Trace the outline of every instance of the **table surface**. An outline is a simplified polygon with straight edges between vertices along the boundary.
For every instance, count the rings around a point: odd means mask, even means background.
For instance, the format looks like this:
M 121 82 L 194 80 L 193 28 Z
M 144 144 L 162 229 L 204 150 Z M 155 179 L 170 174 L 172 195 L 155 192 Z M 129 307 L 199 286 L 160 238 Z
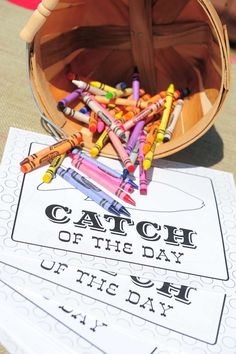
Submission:
M 19 38 L 19 33 L 30 16 L 32 12 L 11 4 L 3 0 L 0 0 L 0 75 L 1 79 L 0 92 L 0 109 L 2 117 L 0 121 L 0 158 L 3 152 L 8 133 L 10 127 L 14 127 L 34 131 L 45 134 L 45 130 L 41 127 L 39 116 L 32 99 L 27 81 L 25 67 L 25 45 Z M 236 151 L 235 137 L 236 137 L 236 107 L 234 99 L 236 90 L 236 63 L 232 64 L 232 73 L 231 90 L 223 109 L 217 118 L 214 126 L 200 139 L 184 150 L 168 158 L 170 160 L 208 167 L 229 172 L 236 174 L 236 165 L 235 161 Z M 0 344 L 0 354 L 5 354 L 7 353 Z M 232 49 L 232 57 L 236 57 L 236 50 Z

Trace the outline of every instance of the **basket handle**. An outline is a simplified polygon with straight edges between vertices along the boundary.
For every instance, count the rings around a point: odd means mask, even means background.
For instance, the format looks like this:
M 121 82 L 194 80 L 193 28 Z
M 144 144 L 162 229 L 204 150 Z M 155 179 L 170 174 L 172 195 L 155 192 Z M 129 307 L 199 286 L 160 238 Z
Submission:
M 59 2 L 59 0 L 42 0 L 42 1 L 38 6 L 36 10 L 35 10 L 30 18 L 20 33 L 20 38 L 24 40 L 25 42 L 30 43 L 33 41 L 34 37 L 39 30 L 45 22 L 47 18 L 51 13 L 52 10 L 56 7 Z

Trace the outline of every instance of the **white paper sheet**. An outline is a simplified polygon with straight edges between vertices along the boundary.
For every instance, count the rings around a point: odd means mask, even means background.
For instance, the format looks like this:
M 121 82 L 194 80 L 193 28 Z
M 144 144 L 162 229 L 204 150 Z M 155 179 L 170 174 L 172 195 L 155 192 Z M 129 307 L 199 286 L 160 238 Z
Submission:
M 133 352 L 143 354 L 152 354 L 157 352 L 157 347 L 153 341 L 135 337 L 131 331 L 125 333 L 120 327 L 111 325 L 91 315 L 87 315 L 81 306 L 72 309 L 73 313 L 70 313 L 71 308 L 66 307 L 66 299 L 62 304 L 39 295 L 21 287 L 15 287 L 10 283 L 0 281 L 1 294 L 5 295 L 2 301 L 3 305 L 12 309 L 15 317 L 19 316 L 25 319 L 28 323 L 24 324 L 18 329 L 18 333 L 14 332 L 14 336 L 19 344 L 26 352 L 35 354 L 44 352 L 52 354 L 57 352 L 58 354 L 63 353 L 73 354 L 78 353 L 103 353 L 116 354 Z M 25 337 L 25 327 L 32 320 L 33 324 L 31 329 L 32 333 L 32 338 Z M 70 341 L 70 349 L 62 345 L 60 349 L 60 342 L 64 339 L 58 336 L 60 331 L 64 336 L 65 341 Z M 46 328 L 56 342 L 51 340 L 45 332 Z M 39 343 L 41 336 L 45 336 L 45 343 Z M 35 324 L 40 325 L 44 327 L 44 331 L 40 328 L 36 327 Z M 33 345 L 38 347 L 34 351 L 30 351 Z M 9 326 L 14 330 L 15 326 L 11 323 Z M 49 349 L 43 350 L 44 347 Z
M 27 316 L 20 315 L 20 311 L 14 311 L 13 307 L 6 305 L 6 301 L 2 300 L 0 303 L 0 337 L 2 342 L 10 354 L 66 354 L 76 354 L 76 352 L 64 344 L 60 341 L 54 339 L 38 326 L 35 325 L 27 319 Z M 17 305 L 19 306 L 19 302 Z
M 8 175 L 4 182 L 8 190 L 2 196 L 4 215 L 14 219 L 11 235 L 6 228 L 2 231 L 5 235 L 2 239 L 4 249 L 23 252 L 25 248 L 37 246 L 44 247 L 44 253 L 50 255 L 57 254 L 59 260 L 71 263 L 75 259 L 79 258 L 89 266 L 121 272 L 143 276 L 147 273 L 155 275 L 155 270 L 164 269 L 223 280 L 227 280 L 228 276 L 222 232 L 215 192 L 211 178 L 180 168 L 175 170 L 159 168 L 153 169 L 148 196 L 140 196 L 138 192 L 134 193 L 134 198 L 137 202 L 137 207 L 129 209 L 131 213 L 131 218 L 122 218 L 106 213 L 100 206 L 89 200 L 58 176 L 48 185 L 40 183 L 46 166 L 24 176 L 18 172 L 18 164 L 22 157 L 17 151 L 19 143 L 24 145 L 21 150 L 23 156 L 42 149 L 42 142 L 52 143 L 49 137 L 35 134 L 30 136 L 22 131 L 11 130 L 2 164 L 2 173 Z M 7 206 L 13 202 L 17 203 L 16 214 L 6 210 Z M 19 199 L 15 194 L 14 187 L 18 189 Z M 71 163 L 68 158 L 63 165 Z M 214 243 L 214 252 L 211 251 Z M 109 165 L 114 163 L 110 160 Z
M 19 162 L 27 155 L 30 143 L 39 144 L 49 144 L 53 142 L 50 138 L 38 134 L 12 129 L 7 144 L 0 171 L 1 185 L 0 218 L 2 222 L 0 228 L 0 245 L 2 253 L 49 260 L 68 264 L 72 266 L 82 266 L 127 274 L 131 274 L 149 279 L 162 281 L 220 292 L 227 295 L 223 313 L 219 325 L 217 338 L 215 344 L 207 344 L 196 339 L 181 335 L 161 326 L 142 328 L 144 322 L 134 319 L 117 320 L 117 324 L 132 327 L 133 323 L 140 327 L 140 331 L 151 337 L 159 339 L 168 353 L 190 353 L 199 354 L 212 353 L 235 354 L 236 340 L 236 298 L 235 294 L 236 274 L 235 268 L 236 262 L 235 186 L 231 174 L 204 168 L 158 160 L 158 168 L 153 177 L 157 181 L 154 192 L 150 183 L 151 197 L 148 204 L 148 208 L 158 205 L 157 212 L 131 211 L 131 222 L 124 222 L 124 230 L 128 235 L 112 232 L 111 224 L 114 218 L 109 219 L 104 218 L 104 212 L 96 205 L 80 197 L 80 202 L 90 211 L 107 231 L 95 231 L 104 237 L 96 248 L 90 241 L 89 246 L 93 251 L 92 255 L 80 254 L 82 242 L 78 239 L 74 244 L 66 240 L 66 236 L 75 232 L 87 235 L 91 241 L 91 229 L 81 217 L 81 205 L 71 206 L 71 218 L 66 224 L 65 232 L 60 234 L 65 237 L 63 241 L 59 241 L 58 235 L 62 229 L 49 227 L 51 233 L 34 234 L 34 224 L 31 238 L 26 227 L 23 233 L 14 234 L 18 226 L 23 227 L 15 216 L 21 207 L 30 214 L 29 225 L 36 223 L 33 208 L 29 208 L 30 199 L 34 198 L 33 191 L 26 191 L 29 198 L 24 204 L 18 203 L 25 192 L 26 177 L 22 184 L 23 177 L 19 170 Z M 171 243 L 166 242 L 168 235 L 163 233 L 170 229 L 169 225 L 179 228 Z M 55 196 L 55 203 L 65 203 L 66 207 L 77 200 L 61 196 L 59 202 Z M 180 232 L 184 230 L 190 236 L 186 230 L 192 230 L 191 238 L 183 238 Z M 44 172 L 37 177 L 38 170 L 28 175 L 40 179 Z M 185 194 L 184 201 L 179 208 L 180 195 Z M 118 253 L 106 239 L 112 239 Z M 48 220 L 42 223 L 46 226 L 55 224 Z M 63 243 L 63 249 L 55 248 L 58 243 Z M 119 241 L 122 248 L 118 249 L 114 241 Z M 143 207 L 146 202 L 138 201 L 137 205 Z M 46 209 L 37 210 L 41 216 Z M 136 194 L 133 199 L 143 199 Z M 45 191 L 39 190 L 40 194 L 47 195 Z M 149 223 L 145 230 L 144 220 Z M 186 247 L 185 240 L 189 241 L 188 245 L 193 247 Z M 81 227 L 81 221 L 84 228 L 75 226 L 74 222 Z M 113 257 L 106 257 L 110 251 Z M 47 192 L 57 194 L 57 190 Z M 140 245 L 145 254 L 140 253 Z M 66 196 L 72 190 L 66 190 Z M 137 230 L 137 223 L 142 235 Z M 139 258 L 146 259 L 141 263 Z M 131 249 L 131 255 L 127 256 Z M 131 229 L 136 231 L 131 233 Z
M 218 332 L 225 301 L 225 293 L 210 291 L 173 283 L 143 279 L 136 277 L 107 272 L 81 267 L 73 267 L 69 265 L 39 259 L 35 260 L 27 258 L 13 256 L 0 253 L 0 273 L 1 279 L 14 285 L 31 289 L 36 293 L 46 297 L 49 292 L 54 292 L 54 298 L 58 298 L 60 294 L 56 289 L 55 285 L 59 285 L 66 289 L 71 291 L 70 297 L 75 299 L 82 295 L 95 304 L 87 307 L 87 312 L 94 313 L 99 309 L 106 312 L 109 317 L 109 311 L 117 311 L 117 315 L 110 318 L 112 322 L 122 321 L 124 313 L 146 323 L 146 327 L 153 328 L 158 325 L 211 344 L 217 342 Z M 32 280 L 32 274 L 48 281 L 42 284 Z M 138 326 L 133 325 L 134 330 L 138 331 Z M 11 266 L 16 266 L 13 270 Z M 51 287 L 49 282 L 53 283 Z

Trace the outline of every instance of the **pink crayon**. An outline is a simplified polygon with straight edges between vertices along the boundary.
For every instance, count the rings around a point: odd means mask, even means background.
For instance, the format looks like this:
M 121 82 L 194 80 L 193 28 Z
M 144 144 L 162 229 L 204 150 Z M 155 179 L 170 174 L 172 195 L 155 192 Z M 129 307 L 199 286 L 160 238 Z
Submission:
M 98 117 L 97 127 L 97 131 L 98 133 L 102 133 L 105 128 L 105 123 L 99 118 Z
M 144 132 L 142 132 L 139 139 L 140 143 L 139 148 L 139 186 L 140 194 L 143 195 L 147 195 L 147 172 L 148 171 L 144 170 L 143 165 L 144 157 L 143 148 L 146 138 L 146 136 Z
M 125 202 L 126 202 L 132 205 L 136 205 L 135 201 L 124 191 L 120 188 L 116 186 L 112 183 L 110 181 L 107 177 L 107 175 L 105 179 L 103 174 L 96 171 L 92 169 L 85 164 L 83 163 L 78 159 L 72 159 L 72 165 L 99 184 L 106 188 L 109 191 Z
M 92 170 L 99 175 L 104 179 L 105 179 L 111 184 L 117 186 L 117 188 L 120 188 L 128 192 L 128 193 L 132 193 L 134 191 L 134 187 L 126 181 L 125 181 L 121 178 L 114 177 L 114 176 L 103 170 L 97 165 L 89 160 L 86 159 L 82 153 L 78 152 L 79 153 L 69 153 L 68 156 L 72 158 L 72 164 L 76 163 L 75 162 L 79 165 L 78 166 L 82 164 L 88 168 Z
M 163 98 L 152 104 L 135 116 L 129 120 L 124 123 L 120 128 L 125 131 L 130 129 L 136 124 L 141 121 L 145 119 L 150 115 L 156 114 L 157 113 L 161 111 L 164 107 L 164 105 L 166 100 L 167 99 Z
M 108 134 L 113 146 L 116 150 L 118 154 L 121 159 L 124 166 L 129 172 L 130 173 L 134 172 L 135 168 L 131 161 L 129 156 L 125 149 L 124 148 L 120 140 L 112 130 L 108 127 L 107 126 L 106 130 L 108 133 Z

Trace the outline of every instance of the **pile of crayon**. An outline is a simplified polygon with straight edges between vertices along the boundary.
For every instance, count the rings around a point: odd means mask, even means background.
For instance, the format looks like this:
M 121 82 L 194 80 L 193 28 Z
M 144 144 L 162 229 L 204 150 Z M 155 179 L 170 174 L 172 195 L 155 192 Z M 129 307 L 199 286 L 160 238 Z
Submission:
M 68 138 L 60 141 L 37 152 L 31 155 L 27 156 L 24 160 L 20 162 L 20 168 L 23 173 L 28 173 L 40 167 L 50 164 L 42 178 L 44 183 L 50 183 L 56 175 L 60 176 L 72 186 L 80 191 L 95 202 L 111 213 L 118 215 L 123 214 L 130 217 L 129 211 L 119 202 L 98 187 L 97 185 L 103 186 L 109 192 L 128 204 L 135 206 L 135 202 L 129 194 L 139 187 L 134 182 L 130 177 L 123 178 L 123 176 L 115 170 L 99 161 L 92 158 L 87 154 L 83 152 L 79 145 L 82 143 L 82 134 L 79 132 L 72 135 Z M 75 168 L 63 168 L 62 164 L 66 156 L 71 159 L 71 166 Z M 95 184 L 84 176 L 87 176 L 97 183 Z
M 135 206 L 135 202 L 129 194 L 138 188 L 140 194 L 146 195 L 148 186 L 147 170 L 151 167 L 154 154 L 157 146 L 170 140 L 184 103 L 184 97 L 189 94 L 189 88 L 175 90 L 174 85 L 170 84 L 166 91 L 161 92 L 152 97 L 141 88 L 138 72 L 135 68 L 132 79 L 132 87 L 127 87 L 125 83 L 119 83 L 114 87 L 97 81 L 71 80 L 77 88 L 59 102 L 57 106 L 65 115 L 88 125 L 90 132 L 100 134 L 90 152 L 90 156 L 82 151 L 81 145 L 82 141 L 82 134 L 78 132 L 38 152 L 27 157 L 20 163 L 22 172 L 27 173 L 46 164 L 51 164 L 43 177 L 43 183 L 50 183 L 53 177 L 57 174 L 69 183 L 96 202 L 108 211 L 118 215 L 123 214 L 130 215 L 126 208 L 99 188 L 90 180 L 92 180 L 123 201 Z M 122 164 L 122 172 L 118 172 L 105 165 L 96 159 L 109 139 L 118 155 Z M 139 166 L 139 186 L 135 183 L 130 175 L 134 172 L 135 166 Z M 70 157 L 72 168 L 63 169 L 62 164 L 65 157 Z M 69 107 L 74 101 L 83 102 L 82 108 L 75 110 Z
M 110 141 L 117 153 L 123 165 L 123 177 L 134 172 L 136 160 L 139 164 L 139 188 L 140 194 L 147 194 L 147 171 L 151 166 L 154 154 L 157 146 L 170 140 L 177 122 L 182 110 L 185 96 L 189 95 L 189 88 L 175 90 L 174 85 L 170 84 L 166 91 L 163 91 L 153 96 L 145 92 L 140 86 L 139 74 L 137 68 L 135 68 L 132 77 L 132 87 L 128 88 L 124 82 L 118 83 L 114 88 L 108 85 L 97 81 L 89 81 L 85 79 L 73 80 L 77 76 L 69 72 L 67 76 L 77 88 L 67 96 L 58 102 L 58 109 L 64 113 L 70 119 L 76 120 L 81 123 L 85 123 L 92 134 L 96 133 L 100 134 L 89 154 L 95 158 L 101 151 L 108 141 Z M 72 102 L 77 104 L 82 102 L 83 106 L 78 111 L 69 107 Z

